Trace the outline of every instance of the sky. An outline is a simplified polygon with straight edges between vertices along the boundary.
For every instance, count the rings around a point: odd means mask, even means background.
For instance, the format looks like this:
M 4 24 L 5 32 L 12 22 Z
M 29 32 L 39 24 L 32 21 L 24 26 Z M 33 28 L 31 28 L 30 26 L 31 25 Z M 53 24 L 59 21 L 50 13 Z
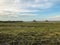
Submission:
M 60 21 L 60 0 L 0 0 L 0 21 L 30 21 L 34 20 L 41 21 L 47 20 L 52 21 Z

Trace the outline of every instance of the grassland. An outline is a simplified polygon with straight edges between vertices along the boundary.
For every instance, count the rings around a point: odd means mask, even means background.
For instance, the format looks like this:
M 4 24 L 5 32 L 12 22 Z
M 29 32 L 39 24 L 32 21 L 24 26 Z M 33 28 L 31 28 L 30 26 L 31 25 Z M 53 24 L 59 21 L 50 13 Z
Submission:
M 0 22 L 0 45 L 60 45 L 60 22 Z

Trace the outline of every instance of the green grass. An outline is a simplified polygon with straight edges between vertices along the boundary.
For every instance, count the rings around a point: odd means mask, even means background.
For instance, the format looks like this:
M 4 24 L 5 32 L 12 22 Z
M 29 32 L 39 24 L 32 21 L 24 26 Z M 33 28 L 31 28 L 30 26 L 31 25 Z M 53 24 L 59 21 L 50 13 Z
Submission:
M 14 44 L 15 45 L 15 42 L 14 41 L 18 42 L 19 43 L 19 41 L 20 41 L 21 44 L 20 45 L 25 45 L 26 44 L 26 45 L 35 45 L 36 42 L 36 45 L 39 45 L 41 41 L 41 45 L 57 45 L 57 44 L 60 45 L 60 23 L 59 22 L 16 22 L 16 23 L 7 23 L 7 22 L 5 23 L 0 22 L 0 36 L 5 38 L 2 39 L 7 40 L 9 39 L 9 42 L 6 41 L 5 42 L 0 39 L 0 42 L 4 42 L 4 43 L 6 42 L 9 43 L 10 45 L 13 45 Z M 9 38 L 9 36 L 13 35 L 14 36 Z M 13 40 L 10 41 L 11 38 L 12 38 Z M 16 45 L 19 45 L 19 44 L 16 43 Z M 6 36 L 6 35 L 9 35 L 9 36 Z M 10 44 L 9 42 L 11 42 Z M 13 44 L 11 44 L 12 42 Z M 1 35 L 2 34 L 2 36 Z M 10 34 L 12 34 L 10 35 Z M 7 38 L 8 37 L 8 39 Z M 17 41 L 17 40 L 19 40 Z M 23 41 L 21 42 L 21 41 Z M 46 43 L 48 43 L 46 44 Z M 4 35 L 5 35 L 5 36 Z M 21 39 L 20 39 L 21 38 Z M 24 42 L 25 41 L 25 42 Z M 27 43 L 27 44 L 26 43 Z M 31 43 L 31 44 L 30 44 Z M 55 44 L 56 43 L 56 44 Z
M 54 31 L 54 32 L 56 31 L 60 31 L 60 23 L 44 23 L 46 22 L 42 23 L 41 22 L 39 23 L 40 22 L 35 23 L 31 22 L 24 22 L 22 23 L 0 23 L 0 32 L 7 33 L 11 33 L 15 34 L 21 32 L 28 32 L 32 31 L 30 32 L 34 31 L 41 32 L 41 31 L 45 31 L 49 30 L 50 31 Z

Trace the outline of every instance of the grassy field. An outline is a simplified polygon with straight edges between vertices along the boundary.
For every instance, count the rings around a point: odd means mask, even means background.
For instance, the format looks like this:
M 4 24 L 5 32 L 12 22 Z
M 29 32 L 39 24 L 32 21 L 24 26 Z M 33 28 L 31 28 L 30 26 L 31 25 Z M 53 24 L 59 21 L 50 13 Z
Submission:
M 60 45 L 60 22 L 0 22 L 0 45 Z

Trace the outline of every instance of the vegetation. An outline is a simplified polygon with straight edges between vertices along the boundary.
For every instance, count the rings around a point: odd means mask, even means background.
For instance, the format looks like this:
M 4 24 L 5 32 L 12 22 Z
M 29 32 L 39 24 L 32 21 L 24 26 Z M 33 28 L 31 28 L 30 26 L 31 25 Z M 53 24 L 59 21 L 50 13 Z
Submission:
M 18 21 L 16 22 L 12 21 L 14 22 L 10 21 L 12 22 L 8 21 L 4 22 L 0 21 L 0 45 L 60 45 L 60 22 L 20 22 Z

